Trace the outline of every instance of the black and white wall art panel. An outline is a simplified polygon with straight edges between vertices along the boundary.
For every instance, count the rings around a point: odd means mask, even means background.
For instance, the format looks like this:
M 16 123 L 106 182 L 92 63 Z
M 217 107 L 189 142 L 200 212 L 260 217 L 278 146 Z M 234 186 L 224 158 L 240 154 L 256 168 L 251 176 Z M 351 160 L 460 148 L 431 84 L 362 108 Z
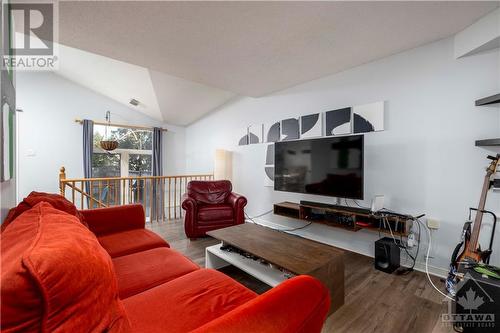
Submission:
M 264 181 L 264 186 L 269 187 L 274 187 L 274 166 L 265 166 L 265 173 L 266 175 Z
M 275 164 L 274 159 L 275 161 L 275 153 L 274 144 L 270 144 L 267 146 L 266 155 L 266 165 L 273 165 Z
M 323 125 L 322 127 L 323 121 L 322 114 L 318 113 L 314 114 L 306 115 L 300 117 L 300 138 L 308 138 L 321 137 L 323 133 Z
M 384 121 L 385 101 L 378 102 L 328 111 L 324 113 L 317 113 L 300 116 L 299 118 L 289 118 L 279 121 L 256 125 L 252 125 L 238 132 L 238 146 L 265 143 L 267 144 L 264 168 L 264 185 L 274 187 L 274 160 L 274 142 L 313 138 L 325 136 L 346 135 L 357 133 L 364 133 L 384 130 Z
M 264 170 L 265 172 L 264 186 L 269 187 L 274 187 L 274 166 L 265 166 Z
M 377 102 L 353 107 L 353 133 L 363 133 L 376 131 L 380 131 L 384 130 L 384 101 Z
M 264 125 L 261 124 L 257 125 L 251 125 L 248 129 L 248 136 L 249 144 L 254 144 L 263 143 L 263 126 Z
M 346 108 L 338 109 L 337 110 L 327 111 L 325 117 L 325 136 L 343 135 L 352 133 L 352 121 L 351 123 L 352 116 L 351 107 Z
M 274 172 L 275 154 L 274 143 L 272 143 L 267 145 L 266 154 L 266 158 L 264 170 L 265 172 L 264 182 L 264 186 L 273 187 L 274 185 Z
M 273 122 L 275 123 L 270 123 L 264 124 L 264 142 L 279 142 L 280 140 L 281 133 L 280 126 L 280 122 Z
M 238 141 L 238 145 L 240 146 L 247 145 L 249 144 L 248 135 L 248 128 L 244 128 L 239 131 L 238 137 L 239 137 Z
M 281 140 L 284 141 L 294 140 L 299 139 L 299 119 L 297 118 L 289 118 L 281 121 Z

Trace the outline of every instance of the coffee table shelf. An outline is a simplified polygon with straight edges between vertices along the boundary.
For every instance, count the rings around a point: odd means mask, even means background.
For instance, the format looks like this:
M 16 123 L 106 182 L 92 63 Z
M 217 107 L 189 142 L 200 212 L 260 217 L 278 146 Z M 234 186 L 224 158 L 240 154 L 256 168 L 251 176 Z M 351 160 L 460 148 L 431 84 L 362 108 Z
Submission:
M 216 238 L 224 244 L 229 245 L 271 264 L 267 265 L 262 264 L 257 260 L 250 259 L 237 253 L 220 250 L 220 244 L 206 248 L 206 267 L 217 269 L 231 264 L 269 285 L 274 287 L 294 275 L 308 275 L 316 278 L 329 290 L 331 302 L 330 313 L 336 312 L 344 303 L 344 252 L 333 247 L 320 243 L 251 223 L 246 223 L 207 232 L 209 236 Z
M 261 264 L 259 261 L 247 258 L 237 253 L 224 251 L 220 249 L 223 243 L 221 243 L 206 248 L 206 261 L 205 268 L 219 269 L 226 266 L 232 265 L 236 267 L 272 287 L 276 286 L 289 278 L 286 274 L 279 270 L 268 265 Z

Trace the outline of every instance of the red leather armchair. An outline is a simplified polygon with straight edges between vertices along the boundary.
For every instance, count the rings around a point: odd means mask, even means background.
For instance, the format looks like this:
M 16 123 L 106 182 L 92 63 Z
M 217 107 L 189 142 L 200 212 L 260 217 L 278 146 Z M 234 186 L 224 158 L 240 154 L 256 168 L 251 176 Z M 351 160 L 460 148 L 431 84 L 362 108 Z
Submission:
M 186 211 L 185 216 L 185 233 L 190 238 L 194 238 L 206 236 L 206 232 L 213 230 L 244 223 L 244 208 L 247 203 L 247 198 L 232 192 L 232 185 L 230 181 L 224 180 L 219 181 L 192 181 L 188 183 L 187 192 L 183 197 L 182 204 L 182 208 Z

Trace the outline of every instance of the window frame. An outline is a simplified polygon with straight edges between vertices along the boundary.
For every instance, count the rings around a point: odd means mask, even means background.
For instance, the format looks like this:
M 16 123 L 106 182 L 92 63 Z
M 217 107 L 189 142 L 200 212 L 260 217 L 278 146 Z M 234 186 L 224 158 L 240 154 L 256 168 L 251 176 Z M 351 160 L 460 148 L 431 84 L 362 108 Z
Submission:
M 130 177 L 129 170 L 129 157 L 131 154 L 150 155 L 152 156 L 152 150 L 127 149 L 117 149 L 113 150 L 114 155 L 115 154 L 120 154 L 120 177 Z M 94 147 L 93 153 L 106 153 L 108 152 L 101 148 Z

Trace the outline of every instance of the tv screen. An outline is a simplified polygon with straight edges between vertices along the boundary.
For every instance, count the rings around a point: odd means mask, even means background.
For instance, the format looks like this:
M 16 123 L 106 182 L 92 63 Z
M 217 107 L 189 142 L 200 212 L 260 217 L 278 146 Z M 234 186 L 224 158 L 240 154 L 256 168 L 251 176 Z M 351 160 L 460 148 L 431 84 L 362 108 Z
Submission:
M 274 189 L 278 191 L 294 192 L 363 200 L 364 176 L 363 168 L 364 138 L 361 134 L 355 136 L 337 137 L 303 140 L 279 142 L 275 144 L 275 176 Z

